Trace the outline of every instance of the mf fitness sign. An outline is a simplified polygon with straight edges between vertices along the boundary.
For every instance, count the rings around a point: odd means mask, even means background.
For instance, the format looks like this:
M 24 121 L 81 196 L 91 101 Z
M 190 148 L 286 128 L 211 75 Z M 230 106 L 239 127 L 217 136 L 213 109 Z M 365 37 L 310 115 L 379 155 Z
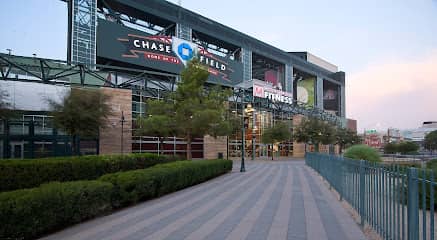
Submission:
M 276 89 L 271 86 L 268 86 L 265 82 L 254 80 L 253 87 L 253 95 L 254 97 L 265 98 L 269 99 L 274 102 L 281 102 L 289 104 L 293 104 L 293 97 L 291 93 L 281 91 L 281 90 Z
M 141 66 L 147 67 L 153 70 L 160 70 L 178 74 L 193 57 L 197 56 L 200 62 L 206 66 L 210 74 L 208 82 L 232 86 L 242 79 L 242 63 L 210 53 L 195 43 L 174 37 L 155 35 L 150 35 L 110 22 L 103 20 L 99 20 L 97 39 L 97 55 L 104 58 L 114 60 L 125 62 Z

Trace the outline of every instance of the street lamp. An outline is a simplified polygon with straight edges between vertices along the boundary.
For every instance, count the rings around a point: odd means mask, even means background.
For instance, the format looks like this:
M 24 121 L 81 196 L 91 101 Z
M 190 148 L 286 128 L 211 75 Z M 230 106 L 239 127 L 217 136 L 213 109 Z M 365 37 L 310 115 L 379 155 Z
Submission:
M 120 122 L 121 124 L 121 140 L 120 138 L 121 142 L 120 140 L 121 144 L 121 154 L 123 155 L 124 150 L 123 147 L 124 143 L 123 142 L 124 138 L 123 140 L 124 136 L 124 123 L 126 122 L 124 114 L 124 113 L 122 110 Z
M 245 161 L 244 163 L 245 157 L 245 128 L 244 115 L 245 111 L 244 106 L 244 89 L 240 89 L 240 91 L 242 94 L 241 100 L 242 106 L 242 130 L 241 128 L 242 136 L 242 142 L 241 146 L 242 150 L 241 157 L 241 161 L 240 172 L 245 172 Z
M 255 136 L 257 128 L 255 125 L 255 119 L 254 117 L 252 132 L 252 160 L 254 160 L 256 155 L 256 148 L 255 144 L 256 136 Z

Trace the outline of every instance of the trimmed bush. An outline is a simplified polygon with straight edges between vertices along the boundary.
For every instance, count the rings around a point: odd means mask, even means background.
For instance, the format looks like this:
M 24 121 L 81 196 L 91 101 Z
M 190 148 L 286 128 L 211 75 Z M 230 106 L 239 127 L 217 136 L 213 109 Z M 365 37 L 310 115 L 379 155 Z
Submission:
M 366 160 L 372 162 L 381 162 L 381 158 L 378 152 L 374 149 L 366 145 L 355 145 L 345 150 L 344 157 L 351 158 L 349 159 Z
M 427 162 L 426 166 L 428 169 L 432 169 L 433 170 L 437 173 L 437 159 L 434 159 L 432 160 L 428 162 Z
M 114 186 L 114 191 L 112 196 L 113 200 L 113 207 L 119 207 L 124 206 L 148 199 L 156 197 L 188 187 L 202 182 L 232 170 L 232 161 L 228 160 L 204 160 L 202 161 L 182 161 L 165 164 L 160 164 L 147 169 L 115 173 L 102 176 L 99 180 L 112 183 Z
M 34 238 L 43 234 L 99 215 L 111 210 L 111 195 L 113 187 L 110 183 L 98 181 L 78 181 L 76 182 L 68 182 L 62 183 L 56 182 L 44 184 L 37 188 L 19 190 L 8 192 L 0 193 L 0 239 L 6 238 L 11 239 L 15 238 L 20 239 L 25 239 Z
M 96 179 L 105 174 L 136 169 L 143 169 L 161 163 L 165 163 L 177 160 L 173 157 L 146 153 L 142 154 L 138 154 L 98 156 L 64 157 L 37 159 L 15 160 L 0 160 L 0 191 L 7 191 L 19 189 L 36 187 L 43 183 L 54 181 L 67 182 L 65 181 L 88 180 Z
M 42 235 L 105 213 L 112 210 L 112 206 L 119 207 L 168 193 L 202 182 L 232 170 L 232 161 L 226 160 L 205 160 L 203 161 L 181 161 L 164 164 L 160 164 L 150 168 L 104 175 L 97 181 L 55 182 L 44 184 L 39 187 L 0 193 L 0 239 L 24 239 L 35 238 Z

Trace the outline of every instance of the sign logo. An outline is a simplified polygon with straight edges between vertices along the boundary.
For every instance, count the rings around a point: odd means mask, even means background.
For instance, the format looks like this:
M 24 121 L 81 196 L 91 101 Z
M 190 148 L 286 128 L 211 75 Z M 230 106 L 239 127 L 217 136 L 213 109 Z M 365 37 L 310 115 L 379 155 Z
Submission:
M 189 60 L 190 61 L 195 55 L 197 55 L 197 49 L 198 49 L 197 45 L 191 42 L 189 42 L 185 40 L 174 37 L 172 39 L 172 49 L 173 51 L 185 66 Z
M 191 59 L 193 55 L 193 51 L 191 47 L 187 44 L 185 43 L 178 45 L 178 55 L 184 60 L 189 60 Z
M 259 97 L 262 98 L 266 97 L 264 95 L 264 88 L 260 86 L 257 85 L 253 85 L 253 96 Z

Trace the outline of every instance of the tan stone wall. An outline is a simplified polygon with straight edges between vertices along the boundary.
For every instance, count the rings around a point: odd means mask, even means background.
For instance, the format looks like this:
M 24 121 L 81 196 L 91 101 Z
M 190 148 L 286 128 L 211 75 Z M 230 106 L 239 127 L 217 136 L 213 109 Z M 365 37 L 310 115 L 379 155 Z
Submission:
M 225 136 L 219 136 L 215 138 L 211 136 L 207 135 L 205 136 L 204 137 L 204 158 L 207 159 L 216 159 L 218 158 L 218 154 L 219 152 L 223 153 L 223 158 L 226 159 L 227 157 L 227 137 Z
M 120 119 L 121 121 L 122 111 L 125 119 L 124 125 L 123 138 L 123 153 L 132 153 L 132 94 L 131 90 L 124 89 L 106 88 L 104 87 L 100 89 L 106 94 L 111 97 L 110 102 L 112 109 L 113 113 L 107 120 L 107 125 L 103 128 L 100 129 L 100 144 L 99 153 L 103 155 L 104 154 L 119 154 L 121 151 L 121 133 L 122 129 Z
M 295 141 L 293 141 L 293 157 L 297 157 L 301 158 L 304 157 L 305 153 L 305 144 L 303 143 L 299 143 Z M 301 122 L 304 116 L 302 115 L 297 115 L 293 116 L 293 127 L 294 127 L 298 126 Z

